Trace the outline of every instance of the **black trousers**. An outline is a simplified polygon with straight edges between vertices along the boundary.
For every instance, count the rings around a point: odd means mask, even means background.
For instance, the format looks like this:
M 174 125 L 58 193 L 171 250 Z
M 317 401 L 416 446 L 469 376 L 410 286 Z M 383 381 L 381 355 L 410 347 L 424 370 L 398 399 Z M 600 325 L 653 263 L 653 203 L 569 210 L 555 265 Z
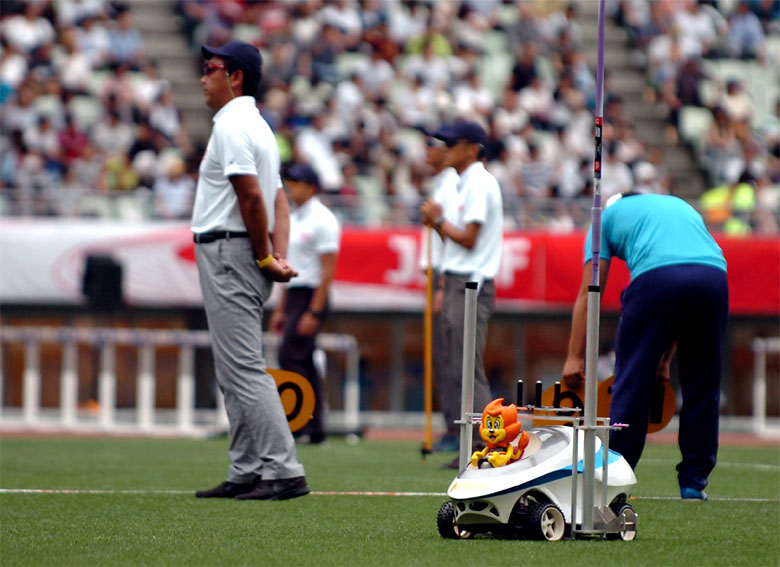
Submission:
M 278 355 L 279 364 L 282 369 L 298 373 L 308 380 L 314 390 L 315 398 L 315 406 L 312 419 L 306 427 L 299 432 L 308 434 L 315 440 L 325 435 L 324 420 L 325 396 L 322 377 L 319 373 L 314 363 L 313 356 L 315 350 L 316 334 L 305 336 L 298 334 L 297 329 L 299 320 L 308 310 L 315 288 L 307 287 L 288 287 L 285 308 L 286 319 L 281 343 Z M 328 311 L 326 306 L 323 315 L 323 320 Z
M 726 271 L 703 265 L 676 265 L 653 269 L 642 274 L 630 283 L 621 296 L 622 312 L 617 332 L 615 378 L 609 415 L 613 423 L 628 423 L 631 427 L 611 432 L 610 448 L 622 454 L 632 467 L 636 467 L 644 447 L 658 362 L 666 349 L 676 340 L 682 398 L 678 441 L 682 459 L 677 467 L 679 486 L 701 490 L 707 485 L 708 477 L 715 465 L 718 447 L 720 388 L 723 345 L 728 315 L 728 285 Z

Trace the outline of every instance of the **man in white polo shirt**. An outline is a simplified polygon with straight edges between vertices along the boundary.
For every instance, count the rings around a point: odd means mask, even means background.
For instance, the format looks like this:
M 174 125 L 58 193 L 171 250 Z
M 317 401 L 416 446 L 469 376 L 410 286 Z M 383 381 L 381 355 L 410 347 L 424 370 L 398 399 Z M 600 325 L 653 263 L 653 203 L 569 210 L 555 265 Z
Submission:
M 288 220 L 282 207 L 279 219 L 276 214 L 281 185 L 279 174 L 280 157 L 273 133 L 258 111 L 254 97 L 262 74 L 262 60 L 258 50 L 249 44 L 232 41 L 218 48 L 201 47 L 206 60 L 201 81 L 207 106 L 215 110 L 212 132 L 200 167 L 192 220 L 192 226 L 200 282 L 212 343 L 217 381 L 224 396 L 230 427 L 230 466 L 226 481 L 213 489 L 196 492 L 196 497 L 277 500 L 293 498 L 307 494 L 309 490 L 274 379 L 267 373 L 262 348 L 262 307 L 270 294 L 272 281 L 287 281 L 297 273 L 282 257 L 286 250 Z
M 464 339 L 465 284 L 471 280 L 478 283 L 474 395 L 474 411 L 480 412 L 492 400 L 483 362 L 483 355 L 487 337 L 487 324 L 495 304 L 495 288 L 494 281 L 499 269 L 503 235 L 503 208 L 500 187 L 494 176 L 486 170 L 482 158 L 487 139 L 485 131 L 478 123 L 465 121 L 443 126 L 436 134 L 448 147 L 447 163 L 460 175 L 455 194 L 443 205 L 429 198 L 422 205 L 423 222 L 434 227 L 444 240 L 444 257 L 442 267 L 444 274 L 443 327 L 448 366 L 447 379 L 452 390 L 461 392 Z M 456 459 L 448 465 L 457 469 L 458 464 Z
M 315 405 L 312 418 L 303 431 L 313 445 L 321 443 L 327 438 L 324 424 L 325 396 L 322 377 L 313 361 L 317 335 L 328 313 L 328 295 L 335 273 L 341 230 L 340 225 L 334 214 L 324 205 L 317 195 L 320 188 L 319 178 L 312 167 L 302 162 L 291 166 L 286 174 L 288 196 L 294 207 L 291 213 L 290 234 L 288 261 L 298 269 L 298 273 L 285 287 L 278 305 L 271 318 L 270 329 L 277 333 L 284 333 L 279 352 L 279 363 L 282 369 L 299 373 L 309 381 L 315 393 Z
M 444 416 L 446 429 L 445 434 L 431 448 L 436 452 L 458 451 L 460 426 L 454 422 L 460 418 L 460 391 L 454 391 L 446 377 L 448 372 L 442 325 L 443 285 L 443 270 L 444 242 L 439 234 L 435 232 L 431 235 L 431 252 L 430 257 L 433 277 L 432 336 L 433 379 L 440 408 Z M 436 131 L 425 131 L 426 139 L 426 149 L 425 160 L 427 165 L 431 167 L 434 173 L 430 180 L 431 198 L 446 208 L 446 203 L 456 196 L 456 185 L 459 178 L 455 169 L 448 164 L 447 159 L 448 150 L 443 140 L 436 138 Z M 428 226 L 423 228 L 420 266 L 423 270 L 427 270 L 428 262 L 427 245 L 428 241 L 427 234 L 432 227 Z

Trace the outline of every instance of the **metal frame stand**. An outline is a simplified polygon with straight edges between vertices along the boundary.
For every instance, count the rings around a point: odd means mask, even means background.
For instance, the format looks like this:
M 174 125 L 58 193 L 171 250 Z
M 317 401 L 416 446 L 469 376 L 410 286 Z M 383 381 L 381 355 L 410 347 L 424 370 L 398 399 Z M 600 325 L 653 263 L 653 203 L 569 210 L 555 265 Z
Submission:
M 586 383 L 586 400 L 585 417 L 571 417 L 564 414 L 583 410 L 581 408 L 542 406 L 541 399 L 542 391 L 541 382 L 536 382 L 536 405 L 523 405 L 522 394 L 522 381 L 518 381 L 518 417 L 536 421 L 570 421 L 574 430 L 572 452 L 572 484 L 571 537 L 576 540 L 578 536 L 599 537 L 604 538 L 607 534 L 623 532 L 628 528 L 624 517 L 618 517 L 606 502 L 606 491 L 602 491 L 601 503 L 594 505 L 595 479 L 595 439 L 597 434 L 602 442 L 602 482 L 605 486 L 608 481 L 609 431 L 625 427 L 625 424 L 611 425 L 608 417 L 600 418 L 596 417 L 597 382 L 593 380 L 591 385 L 590 400 L 588 396 L 589 390 Z M 459 461 L 461 471 L 468 466 L 472 449 L 472 427 L 481 423 L 481 413 L 473 412 L 475 351 L 476 347 L 476 311 L 478 287 L 476 282 L 467 282 L 465 294 L 463 372 L 462 379 L 461 418 L 457 422 L 461 430 Z M 577 528 L 577 511 L 578 483 L 579 475 L 583 474 L 583 521 L 581 527 Z M 581 474 L 578 459 L 579 431 L 583 431 L 583 469 Z M 585 512 L 592 509 L 591 515 Z

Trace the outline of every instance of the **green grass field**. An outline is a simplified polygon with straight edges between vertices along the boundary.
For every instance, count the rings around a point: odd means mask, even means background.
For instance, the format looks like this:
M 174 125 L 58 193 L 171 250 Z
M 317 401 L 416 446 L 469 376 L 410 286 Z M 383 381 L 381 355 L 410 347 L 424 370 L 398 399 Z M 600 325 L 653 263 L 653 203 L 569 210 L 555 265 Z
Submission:
M 223 480 L 227 467 L 227 440 L 154 440 L 95 438 L 21 438 L 5 436 L 0 443 L 0 565 L 104 566 L 127 565 L 514 565 L 556 566 L 661 565 L 665 566 L 722 565 L 776 566 L 780 564 L 780 447 L 721 446 L 719 465 L 711 477 L 708 502 L 680 502 L 674 468 L 679 455 L 676 446 L 649 443 L 637 473 L 639 480 L 633 504 L 639 516 L 638 536 L 633 542 L 591 540 L 539 542 L 481 539 L 462 541 L 441 539 L 436 529 L 436 515 L 454 471 L 441 470 L 439 466 L 453 455 L 434 455 L 423 461 L 417 443 L 364 441 L 352 446 L 337 438 L 325 446 L 299 447 L 313 494 L 287 502 L 195 500 L 193 490 L 210 487 Z M 337 494 L 333 492 L 399 492 L 413 495 Z M 54 492 L 22 492 L 18 489 L 47 489 Z

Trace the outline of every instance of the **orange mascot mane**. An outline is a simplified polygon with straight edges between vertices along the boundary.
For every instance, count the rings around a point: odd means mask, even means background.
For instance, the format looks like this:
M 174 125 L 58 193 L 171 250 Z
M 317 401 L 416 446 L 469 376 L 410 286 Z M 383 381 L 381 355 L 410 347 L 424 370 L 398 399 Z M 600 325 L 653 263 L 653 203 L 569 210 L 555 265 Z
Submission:
M 481 451 L 475 452 L 472 456 L 472 464 L 478 467 L 481 460 L 485 460 L 494 467 L 501 466 L 520 459 L 529 440 L 528 432 L 522 431 L 522 423 L 517 420 L 517 408 L 513 403 L 507 406 L 503 405 L 504 398 L 498 398 L 489 403 L 484 409 L 480 431 L 480 437 L 486 442 L 486 447 Z M 516 448 L 512 443 L 520 435 Z

